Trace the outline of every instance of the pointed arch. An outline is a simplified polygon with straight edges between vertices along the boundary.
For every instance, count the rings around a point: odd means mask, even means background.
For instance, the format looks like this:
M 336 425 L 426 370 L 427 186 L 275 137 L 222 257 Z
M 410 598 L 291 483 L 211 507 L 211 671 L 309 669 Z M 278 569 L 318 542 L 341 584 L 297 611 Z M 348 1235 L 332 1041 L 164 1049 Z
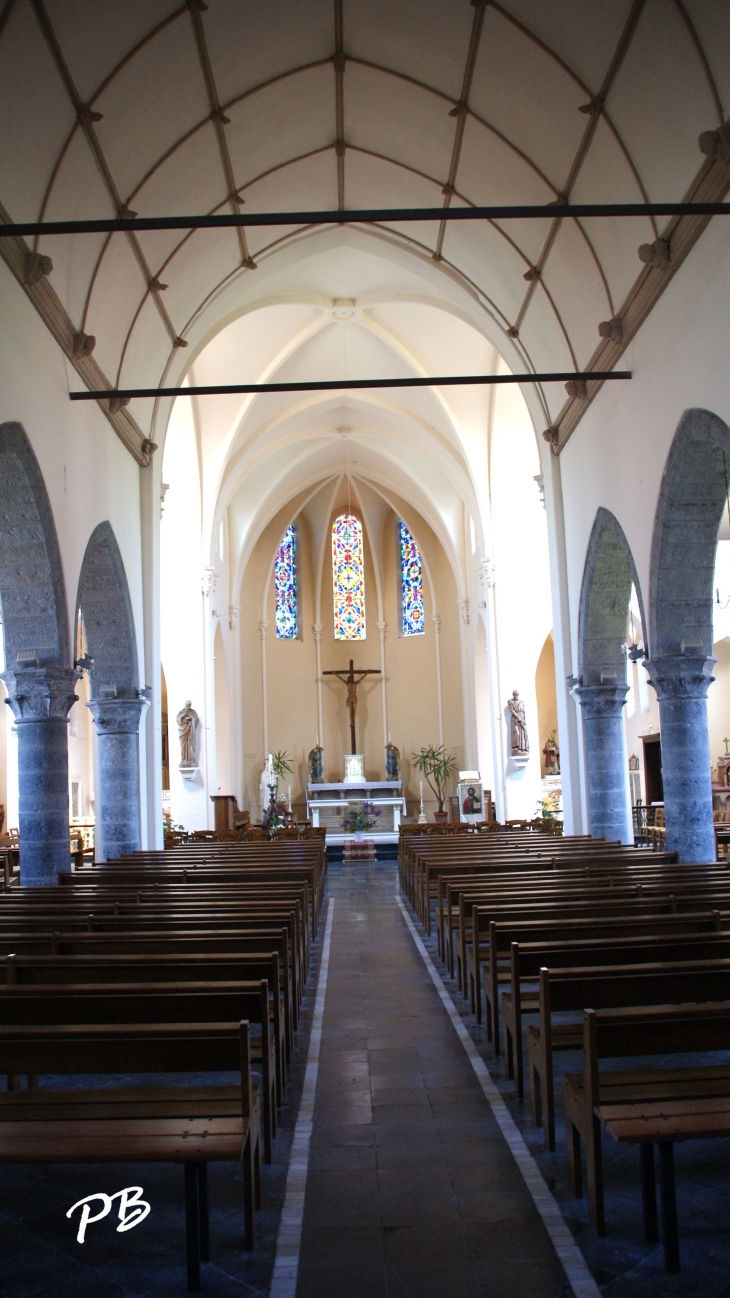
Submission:
M 97 526 L 89 538 L 81 568 L 77 597 L 76 614 L 82 616 L 88 651 L 95 663 L 91 677 L 91 694 L 94 699 L 103 687 L 115 686 L 117 697 L 132 698 L 137 696 L 139 681 L 135 629 L 129 589 L 121 553 L 110 523 L 106 520 Z
M 650 598 L 652 657 L 683 655 L 691 641 L 695 656 L 711 657 L 713 646 L 713 580 L 718 531 L 730 479 L 730 427 L 710 411 L 696 408 L 684 412 L 677 429 L 663 474 L 652 542 Z
M 20 652 L 35 651 L 41 665 L 70 666 L 70 642 L 64 578 L 56 530 L 48 494 L 35 454 L 21 423 L 0 423 L 0 591 L 6 666 L 13 667 Z
M 599 684 L 613 673 L 619 681 L 624 680 L 626 671 L 625 646 L 632 584 L 636 589 L 646 644 L 646 628 L 642 592 L 632 552 L 620 523 L 610 511 L 602 507 L 597 512 L 588 546 L 582 584 L 579 615 L 579 672 L 583 685 Z

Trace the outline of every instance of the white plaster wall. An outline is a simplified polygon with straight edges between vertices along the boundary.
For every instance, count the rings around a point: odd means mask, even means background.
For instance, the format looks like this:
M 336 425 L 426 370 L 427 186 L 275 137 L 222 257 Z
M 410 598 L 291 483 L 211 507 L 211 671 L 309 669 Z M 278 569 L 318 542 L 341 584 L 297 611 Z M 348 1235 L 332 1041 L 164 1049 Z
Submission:
M 496 388 L 492 421 L 491 444 L 491 502 L 495 571 L 496 630 L 501 698 L 495 703 L 493 724 L 499 724 L 505 774 L 505 814 L 507 819 L 534 816 L 541 791 L 540 751 L 535 676 L 538 659 L 552 624 L 552 614 L 546 516 L 534 478 L 541 471 L 533 428 L 524 399 L 516 385 Z M 529 763 L 518 767 L 511 759 L 509 716 L 506 710 L 507 700 L 516 688 L 524 702 L 531 751 Z
M 564 509 L 570 630 L 573 661 L 577 661 L 578 613 L 586 551 L 596 512 L 601 505 L 613 512 L 624 530 L 635 561 L 647 619 L 649 615 L 649 573 L 654 519 L 664 467 L 682 413 L 693 406 L 708 409 L 730 424 L 730 375 L 727 362 L 727 340 L 730 329 L 730 225 L 719 217 L 711 223 L 674 278 L 621 361 L 621 367 L 633 370 L 632 380 L 605 384 L 560 456 Z M 650 721 L 659 730 L 658 707 L 651 688 L 649 711 L 626 722 L 628 751 L 642 757 L 637 733 L 648 733 Z M 579 754 L 577 764 L 585 795 L 585 770 Z M 558 690 L 567 694 L 566 681 L 558 679 Z M 577 707 L 568 696 L 566 707 Z M 647 629 L 651 649 L 651 624 Z
M 185 398 L 176 400 L 166 442 L 162 477 L 168 485 L 160 531 L 160 589 L 161 659 L 167 685 L 170 763 L 170 803 L 172 820 L 191 830 L 208 828 L 211 808 L 208 796 L 209 764 L 211 750 L 208 709 L 210 692 L 207 681 L 203 576 L 204 563 L 201 553 L 201 500 L 197 438 L 190 399 Z M 180 774 L 180 745 L 175 717 L 189 698 L 200 719 L 196 737 L 196 752 L 199 768 L 193 780 L 184 780 Z
M 688 257 L 626 353 L 620 365 L 633 371 L 632 380 L 605 384 L 561 454 L 573 651 L 577 645 L 577 618 L 586 549 L 597 510 L 601 505 L 612 511 L 621 523 L 632 551 L 648 616 L 650 555 L 655 511 L 664 467 L 675 431 L 686 408 L 705 407 L 730 424 L 730 376 L 727 343 L 730 326 L 730 227 L 726 219 L 715 218 Z
M 135 624 L 140 672 L 144 673 L 144 656 L 140 511 L 140 469 L 95 403 L 71 403 L 68 393 L 82 384 L 4 263 L 0 263 L 0 422 L 17 421 L 23 426 L 37 459 L 46 485 L 57 532 L 66 588 L 69 634 L 72 638 L 79 575 L 89 537 L 99 523 L 107 519 L 114 531 L 125 566 Z M 142 825 L 146 820 L 146 788 L 142 755 Z

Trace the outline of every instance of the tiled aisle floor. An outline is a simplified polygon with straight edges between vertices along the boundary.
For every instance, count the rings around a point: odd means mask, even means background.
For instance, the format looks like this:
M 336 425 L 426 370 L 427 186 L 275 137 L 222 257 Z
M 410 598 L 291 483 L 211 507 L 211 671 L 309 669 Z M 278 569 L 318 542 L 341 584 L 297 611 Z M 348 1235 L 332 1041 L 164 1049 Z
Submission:
M 395 903 L 396 871 L 393 865 L 333 867 L 329 882 L 335 910 L 304 1218 L 297 1298 L 550 1298 L 563 1292 L 563 1274 L 546 1232 L 466 1056 Z

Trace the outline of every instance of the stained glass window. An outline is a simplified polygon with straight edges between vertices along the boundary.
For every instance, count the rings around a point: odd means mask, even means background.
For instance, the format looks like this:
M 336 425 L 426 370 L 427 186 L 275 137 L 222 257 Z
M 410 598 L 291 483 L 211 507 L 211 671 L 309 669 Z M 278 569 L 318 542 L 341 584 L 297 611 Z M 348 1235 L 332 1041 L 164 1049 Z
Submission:
M 399 526 L 402 620 L 402 632 L 404 636 L 423 634 L 425 630 L 425 622 L 423 592 L 422 563 L 420 552 L 415 541 L 406 525 L 400 520 Z
M 275 625 L 277 638 L 296 638 L 298 631 L 296 549 L 296 533 L 295 528 L 292 523 L 287 529 L 277 552 L 274 568 L 275 606 Z
M 366 633 L 364 570 L 362 526 L 357 518 L 349 514 L 343 514 L 336 519 L 332 528 L 332 555 L 334 618 L 334 635 L 336 640 L 365 640 Z

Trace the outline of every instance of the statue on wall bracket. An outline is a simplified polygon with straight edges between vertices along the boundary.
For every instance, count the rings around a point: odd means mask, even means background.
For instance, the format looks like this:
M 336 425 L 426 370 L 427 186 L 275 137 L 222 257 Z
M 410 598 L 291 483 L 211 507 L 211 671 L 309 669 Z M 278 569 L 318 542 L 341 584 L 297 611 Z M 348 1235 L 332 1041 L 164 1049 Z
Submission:
M 196 729 L 199 720 L 197 712 L 192 708 L 191 700 L 186 700 L 184 706 L 177 715 L 176 719 L 178 730 L 181 756 L 180 767 L 185 768 L 196 767 Z
M 514 690 L 511 697 L 508 701 L 507 706 L 510 716 L 510 732 L 511 754 L 513 758 L 523 759 L 529 757 L 530 749 L 526 723 L 525 704 L 520 698 L 518 690 Z

